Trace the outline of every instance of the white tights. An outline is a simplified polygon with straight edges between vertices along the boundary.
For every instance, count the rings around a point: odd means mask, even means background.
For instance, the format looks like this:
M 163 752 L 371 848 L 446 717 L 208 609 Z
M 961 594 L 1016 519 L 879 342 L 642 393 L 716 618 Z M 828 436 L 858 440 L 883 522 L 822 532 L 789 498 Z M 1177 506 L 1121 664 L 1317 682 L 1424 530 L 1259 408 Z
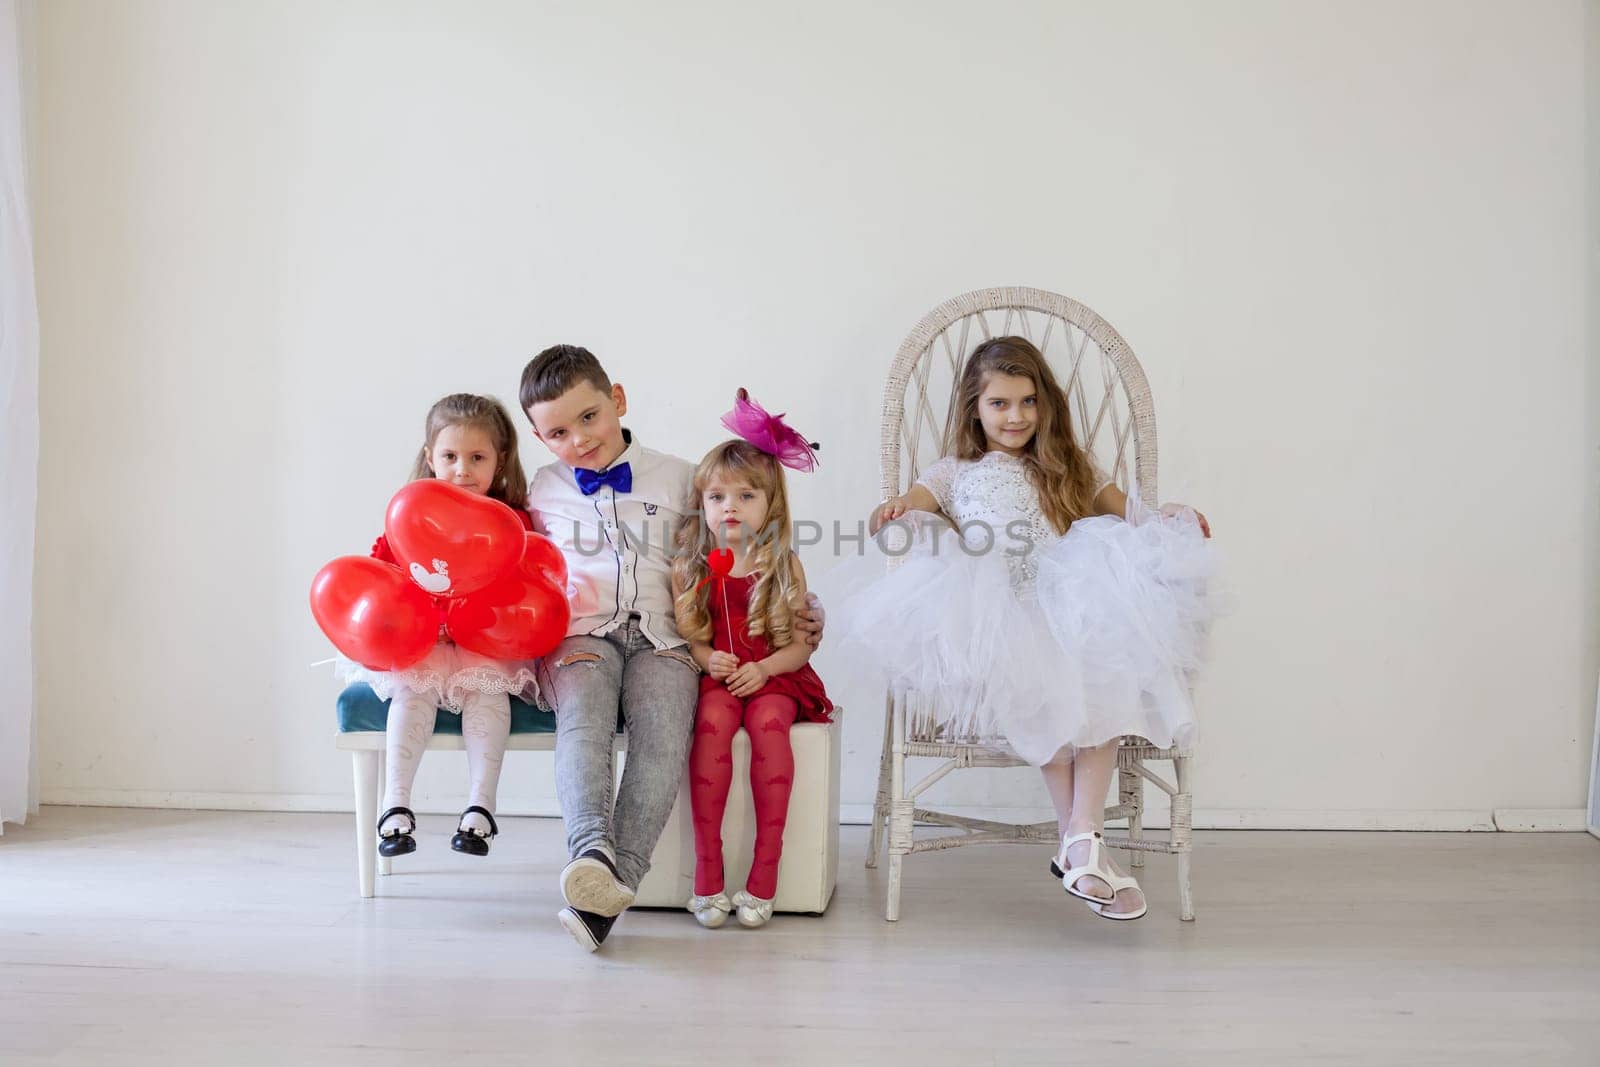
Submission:
M 468 693 L 463 701 L 462 729 L 470 776 L 468 806 L 480 806 L 493 813 L 510 726 L 510 702 L 506 694 Z M 395 807 L 410 807 L 411 790 L 420 760 L 433 734 L 437 708 L 433 699 L 400 686 L 395 692 L 389 710 L 386 735 L 386 778 L 383 811 Z M 490 822 L 475 812 L 464 818 L 461 825 L 487 835 Z M 392 816 L 379 827 L 380 833 L 407 828 L 407 823 L 403 816 Z
M 1119 738 L 1096 748 L 1068 749 L 1040 768 L 1057 815 L 1059 831 L 1063 837 L 1101 830 L 1104 822 L 1104 807 L 1116 767 Z M 1117 893 L 1111 911 L 1133 911 L 1143 902 L 1139 889 L 1128 889 Z M 1097 896 L 1110 896 L 1109 885 L 1096 876 L 1084 875 L 1077 881 L 1078 888 Z M 1091 843 L 1083 840 L 1068 849 L 1068 859 L 1075 865 L 1087 862 Z

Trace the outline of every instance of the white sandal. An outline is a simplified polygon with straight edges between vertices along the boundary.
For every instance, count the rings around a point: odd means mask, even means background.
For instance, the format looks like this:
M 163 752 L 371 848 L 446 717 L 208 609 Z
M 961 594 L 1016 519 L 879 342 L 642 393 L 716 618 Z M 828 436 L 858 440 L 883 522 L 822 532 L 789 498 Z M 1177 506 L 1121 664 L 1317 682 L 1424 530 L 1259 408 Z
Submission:
M 1130 912 L 1112 912 L 1106 910 L 1107 906 L 1113 904 L 1117 893 L 1126 890 L 1140 888 L 1135 878 L 1115 873 L 1105 860 L 1103 838 L 1100 832 L 1093 831 L 1064 838 L 1059 852 L 1051 865 L 1052 874 L 1059 876 L 1066 893 L 1085 901 L 1096 915 L 1110 920 L 1129 921 L 1142 917 L 1148 910 L 1147 902 L 1142 902 L 1138 910 Z M 1063 869 L 1068 861 L 1066 856 L 1069 846 L 1084 840 L 1091 841 L 1087 863 L 1080 866 Z M 1112 895 L 1104 898 L 1076 889 L 1076 883 L 1085 876 L 1098 877 L 1110 887 Z
M 1091 902 L 1087 905 L 1097 916 L 1114 921 L 1131 921 L 1143 917 L 1148 911 L 1148 903 L 1142 900 L 1138 910 L 1130 912 L 1107 912 L 1106 907 L 1112 902 Z M 1141 888 L 1132 877 L 1116 876 L 1111 883 L 1116 891 Z

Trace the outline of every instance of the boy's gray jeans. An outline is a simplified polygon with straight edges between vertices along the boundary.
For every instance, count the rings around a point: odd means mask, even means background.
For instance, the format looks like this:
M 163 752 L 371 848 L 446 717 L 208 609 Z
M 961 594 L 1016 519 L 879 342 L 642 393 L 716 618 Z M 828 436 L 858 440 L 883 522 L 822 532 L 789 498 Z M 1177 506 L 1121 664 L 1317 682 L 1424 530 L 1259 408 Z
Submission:
M 555 754 L 556 786 L 572 858 L 599 844 L 612 847 L 621 881 L 636 889 L 649 869 L 651 855 L 676 799 L 685 772 L 697 702 L 699 671 L 685 645 L 658 651 L 639 630 L 636 616 L 605 637 L 570 636 L 539 662 L 541 695 L 555 710 L 557 724 Z M 627 756 L 613 811 L 613 748 L 619 709 L 627 732 Z

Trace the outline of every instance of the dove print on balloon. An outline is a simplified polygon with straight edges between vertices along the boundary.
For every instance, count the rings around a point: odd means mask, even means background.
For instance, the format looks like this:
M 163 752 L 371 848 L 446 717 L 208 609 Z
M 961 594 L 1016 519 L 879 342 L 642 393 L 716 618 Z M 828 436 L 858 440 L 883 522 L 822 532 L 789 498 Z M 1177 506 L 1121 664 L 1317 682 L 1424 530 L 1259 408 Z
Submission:
M 387 509 L 384 530 L 390 546 L 419 587 L 434 596 L 461 596 L 480 590 L 515 564 L 522 555 L 524 531 L 521 523 L 508 505 L 488 497 L 477 495 L 439 479 L 424 479 L 408 483 L 395 494 Z
M 413 562 L 409 565 L 410 578 L 425 591 L 433 595 L 444 595 L 449 591 L 451 583 L 448 574 L 448 562 L 435 558 L 432 572 L 419 563 Z

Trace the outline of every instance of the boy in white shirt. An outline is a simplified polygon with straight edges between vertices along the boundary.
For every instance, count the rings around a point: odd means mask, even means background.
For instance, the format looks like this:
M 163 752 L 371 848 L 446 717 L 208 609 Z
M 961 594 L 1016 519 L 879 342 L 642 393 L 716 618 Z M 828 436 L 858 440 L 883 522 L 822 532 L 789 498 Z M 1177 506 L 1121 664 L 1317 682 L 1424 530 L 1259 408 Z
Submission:
M 682 517 L 699 509 L 690 462 L 643 447 L 621 423 L 628 400 L 590 352 L 577 346 L 557 345 L 539 354 L 523 371 L 519 398 L 537 436 L 558 458 L 535 472 L 529 487 L 529 508 L 536 528 L 559 544 L 568 566 L 572 618 L 565 641 L 539 663 L 540 696 L 556 711 L 556 783 L 572 858 L 562 873 L 562 925 L 590 952 L 605 940 L 617 916 L 630 905 L 676 798 L 686 765 L 698 695 L 699 669 L 675 626 L 671 585 L 672 534 Z M 628 758 L 612 811 L 613 743 L 620 716 L 627 730 Z M 821 637 L 821 608 L 812 601 L 796 625 L 814 646 Z

